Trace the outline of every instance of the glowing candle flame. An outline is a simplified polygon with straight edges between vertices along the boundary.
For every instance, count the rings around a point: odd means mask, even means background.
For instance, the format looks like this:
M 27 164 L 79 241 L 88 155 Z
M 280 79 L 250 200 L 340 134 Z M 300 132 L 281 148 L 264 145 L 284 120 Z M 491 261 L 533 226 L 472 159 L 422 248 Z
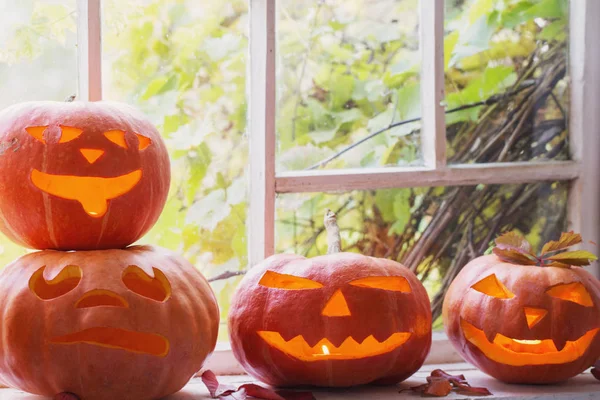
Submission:
M 329 355 L 330 353 L 328 347 L 326 345 L 322 345 L 323 354 L 325 355 Z

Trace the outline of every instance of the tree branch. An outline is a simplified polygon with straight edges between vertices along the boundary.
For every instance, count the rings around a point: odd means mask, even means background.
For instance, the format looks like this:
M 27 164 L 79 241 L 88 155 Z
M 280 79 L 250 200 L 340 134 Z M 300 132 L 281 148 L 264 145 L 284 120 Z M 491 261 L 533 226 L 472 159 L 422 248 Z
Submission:
M 245 271 L 227 271 L 209 279 L 208 278 L 208 282 L 212 282 L 220 280 L 228 279 L 232 277 L 243 275 L 248 271 L 243 270 Z
M 313 170 L 324 166 L 335 159 L 339 158 L 340 156 L 372 138 L 393 128 L 411 123 L 421 121 L 421 116 L 392 123 L 387 126 L 386 127 L 374 132 L 354 143 L 344 148 L 327 158 L 307 168 L 306 170 Z M 529 80 L 524 82 L 515 89 L 501 94 L 496 94 L 485 100 L 461 106 L 445 111 L 445 114 L 449 114 L 476 107 L 492 105 L 501 101 L 507 97 L 515 95 L 528 88 L 535 85 L 535 80 Z

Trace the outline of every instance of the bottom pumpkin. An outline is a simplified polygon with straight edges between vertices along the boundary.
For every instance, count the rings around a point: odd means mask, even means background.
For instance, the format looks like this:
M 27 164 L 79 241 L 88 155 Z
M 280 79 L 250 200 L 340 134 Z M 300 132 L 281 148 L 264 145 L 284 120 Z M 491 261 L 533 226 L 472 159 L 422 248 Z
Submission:
M 70 392 L 86 400 L 128 399 L 133 400 L 157 399 L 180 390 L 201 367 L 215 346 L 218 332 L 219 312 L 215 297 L 205 278 L 186 260 L 163 249 L 136 246 L 127 249 L 68 252 L 42 251 L 25 255 L 5 268 L 0 274 L 0 382 L 31 393 L 51 396 L 63 392 Z

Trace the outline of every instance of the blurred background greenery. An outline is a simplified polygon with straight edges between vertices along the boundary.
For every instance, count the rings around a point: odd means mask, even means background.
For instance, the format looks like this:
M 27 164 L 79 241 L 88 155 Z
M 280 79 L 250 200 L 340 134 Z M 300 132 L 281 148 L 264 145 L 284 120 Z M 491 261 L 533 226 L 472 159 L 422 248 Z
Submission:
M 248 2 L 241 0 L 212 1 L 172 0 L 103 0 L 103 86 L 105 99 L 128 102 L 143 110 L 158 127 L 169 148 L 173 169 L 172 188 L 160 221 L 140 242 L 163 246 L 182 253 L 209 278 L 247 269 L 247 194 L 248 134 L 247 130 Z M 420 116 L 420 81 L 420 65 L 418 0 L 325 0 L 310 2 L 277 0 L 277 171 L 421 165 L 419 121 L 405 122 Z M 448 157 L 451 163 L 560 160 L 568 157 L 567 125 L 569 89 L 567 67 L 568 0 L 447 0 L 444 35 Z M 276 251 L 315 256 L 326 251 L 321 215 L 327 207 L 338 212 L 345 250 L 398 260 L 414 270 L 425 283 L 438 316 L 444 288 L 468 260 L 486 251 L 492 239 L 501 231 L 518 228 L 534 245 L 556 236 L 565 228 L 567 183 L 422 188 L 279 195 L 277 199 Z M 62 100 L 76 92 L 76 0 L 0 0 L 2 27 L 0 31 L 0 107 L 28 100 Z M 211 281 L 226 319 L 230 297 L 241 275 Z M 25 251 L 2 237 L 0 241 L 0 265 L 5 265 Z M 355 142 L 377 132 L 381 132 L 357 146 Z

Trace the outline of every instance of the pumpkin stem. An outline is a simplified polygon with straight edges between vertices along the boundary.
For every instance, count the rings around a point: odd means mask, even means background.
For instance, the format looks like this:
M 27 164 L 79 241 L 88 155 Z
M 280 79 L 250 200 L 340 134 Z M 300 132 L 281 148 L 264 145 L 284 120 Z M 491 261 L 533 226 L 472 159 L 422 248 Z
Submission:
M 341 239 L 340 234 L 339 227 L 337 223 L 337 218 L 335 213 L 329 209 L 327 209 L 325 214 L 324 221 L 324 225 L 326 229 L 327 233 L 327 239 L 328 245 L 327 254 L 333 254 L 341 252 Z
M 76 96 L 76 94 L 74 94 L 70 96 L 65 99 L 65 102 L 73 102 L 75 100 Z

